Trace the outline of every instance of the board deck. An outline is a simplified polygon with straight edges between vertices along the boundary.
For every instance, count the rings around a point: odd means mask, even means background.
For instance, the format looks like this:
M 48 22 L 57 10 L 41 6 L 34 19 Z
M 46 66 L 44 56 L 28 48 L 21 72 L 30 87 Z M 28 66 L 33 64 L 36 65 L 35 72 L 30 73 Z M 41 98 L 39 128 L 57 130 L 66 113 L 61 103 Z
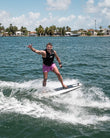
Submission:
M 61 87 L 53 89 L 53 91 L 51 92 L 46 92 L 42 93 L 41 97 L 47 97 L 58 96 L 59 95 L 68 93 L 81 87 L 82 85 L 79 83 L 75 84 L 68 85 L 68 88 L 64 89 Z

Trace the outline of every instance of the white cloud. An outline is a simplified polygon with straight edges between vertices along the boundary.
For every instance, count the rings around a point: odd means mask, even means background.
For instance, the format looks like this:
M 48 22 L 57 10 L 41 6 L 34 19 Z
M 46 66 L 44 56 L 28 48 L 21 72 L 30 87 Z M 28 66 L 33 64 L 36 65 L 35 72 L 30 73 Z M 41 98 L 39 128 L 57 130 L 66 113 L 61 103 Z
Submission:
M 87 13 L 91 13 L 95 14 L 96 13 L 98 15 L 102 14 L 100 13 L 104 14 L 108 14 L 110 12 L 109 7 L 110 9 L 110 0 L 102 0 L 101 2 L 95 3 L 94 0 L 88 0 L 86 3 L 85 9 Z
M 36 24 L 36 23 L 39 17 L 40 17 L 40 13 L 36 13 L 32 12 L 27 13 L 27 15 L 24 15 L 24 14 L 20 16 L 16 17 L 12 17 L 9 13 L 5 11 L 1 11 L 0 18 L 0 23 L 6 27 L 8 27 L 10 23 L 11 24 L 17 26 L 19 28 L 22 26 L 24 26 L 31 30 L 34 28 L 35 30 Z
M 76 16 L 72 14 L 66 17 L 64 15 L 63 17 L 57 16 L 53 16 L 51 12 L 44 18 L 40 18 L 40 13 L 36 13 L 30 12 L 25 15 L 24 13 L 23 15 L 16 17 L 12 17 L 9 13 L 5 11 L 1 11 L 2 14 L 0 14 L 0 22 L 6 27 L 8 27 L 12 22 L 12 24 L 17 26 L 19 28 L 22 26 L 27 27 L 28 30 L 32 31 L 37 27 L 40 25 L 42 25 L 44 27 L 54 25 L 59 26 L 57 27 L 69 26 L 73 29 L 85 28 L 89 29 L 87 28 L 94 28 L 94 19 L 90 16 L 81 16 L 83 15 Z M 104 12 L 102 13 L 107 15 L 105 16 L 109 16 L 109 14 L 106 14 L 108 9 L 105 9 L 101 12 Z M 97 19 L 97 23 L 101 23 L 102 20 Z
M 74 22 L 73 25 L 73 29 L 79 29 L 84 28 L 82 29 L 94 28 L 94 20 L 89 16 L 84 16 L 81 15 L 77 16 L 77 17 Z
M 101 7 L 109 7 L 110 9 L 110 0 L 105 0 L 103 1 L 98 3 L 98 6 Z
M 96 0 L 88 0 L 86 3 L 85 10 L 88 16 L 89 15 L 92 19 L 94 17 L 96 19 L 97 23 L 97 28 L 100 26 L 107 27 L 109 25 L 110 21 L 110 0 L 102 0 L 99 2 L 94 1 Z
M 24 25 L 25 24 L 27 19 L 26 19 L 25 15 L 22 15 L 18 17 L 14 17 L 10 18 L 12 24 L 19 26 L 19 25 L 23 24 Z
M 11 23 L 19 28 L 22 26 L 27 27 L 27 29 L 32 31 L 37 27 L 40 25 L 41 25 L 44 27 L 54 25 L 59 26 L 57 27 L 70 26 L 73 30 L 82 28 L 86 29 L 91 28 L 95 28 L 95 18 L 97 22 L 97 28 L 98 30 L 99 26 L 104 26 L 105 24 L 106 28 L 109 24 L 110 22 L 110 7 L 109 9 L 110 2 L 109 2 L 110 0 L 102 0 L 101 2 L 97 2 L 96 4 L 95 0 L 88 0 L 85 5 L 86 5 L 85 8 L 87 14 L 84 17 L 83 12 L 81 15 L 77 15 L 77 16 L 73 14 L 63 16 L 63 17 L 59 15 L 55 16 L 55 13 L 53 17 L 53 11 L 49 13 L 43 18 L 41 18 L 41 16 L 39 12 L 34 12 L 30 11 L 29 13 L 20 15 L 21 16 L 13 17 L 12 18 L 11 14 L 5 11 L 0 11 L 0 23 L 6 27 L 8 27 Z M 71 0 L 47 0 L 48 4 L 48 7 L 52 10 L 67 9 L 69 5 L 71 2 Z M 68 5 L 65 5 L 66 4 Z
M 48 8 L 46 9 L 51 10 L 64 10 L 68 9 L 69 6 L 71 2 L 71 0 L 47 0 L 47 2 Z
M 8 12 L 4 11 L 0 11 L 0 19 L 3 19 L 5 16 L 6 18 L 10 16 L 10 14 Z
M 101 8 L 100 9 L 100 13 L 99 13 L 103 20 L 106 20 L 105 21 L 105 23 L 108 23 L 106 22 L 110 23 L 110 0 L 103 0 L 103 1 L 98 3 L 97 7 Z M 104 21 L 103 21 L 103 22 L 104 22 Z
M 12 17 L 8 12 L 4 11 L 2 11 L 0 15 L 0 21 L 5 27 L 9 27 L 10 24 L 14 25 L 18 27 L 20 29 L 21 26 L 27 27 L 28 30 L 32 30 L 32 31 L 37 27 L 40 25 L 42 25 L 44 27 L 54 25 L 61 27 L 63 26 L 67 26 L 67 25 L 71 27 L 71 23 L 72 25 L 75 18 L 76 18 L 75 15 L 70 15 L 66 17 L 53 16 L 51 12 L 49 13 L 48 14 L 46 17 L 42 18 L 40 18 L 40 13 L 36 13 L 30 12 L 26 14 L 22 14 L 22 15 L 16 17 Z
M 88 4 L 94 4 L 94 0 L 88 0 L 87 3 Z
M 95 4 L 94 6 L 94 0 L 89 0 L 86 2 L 86 6 L 85 9 L 87 13 L 96 13 L 100 10 L 99 9 Z
M 63 23 L 73 22 L 72 21 L 74 18 L 75 20 L 75 15 L 71 15 L 67 17 L 62 17 L 58 19 L 58 22 L 62 24 Z
M 38 21 L 36 25 L 39 26 L 40 24 L 44 27 L 47 27 L 48 25 L 48 27 L 52 25 L 55 25 L 59 27 L 65 26 L 69 25 L 67 26 L 71 26 L 71 23 L 72 25 L 75 18 L 76 18 L 75 15 L 71 15 L 67 17 L 63 17 L 53 16 L 52 13 L 48 13 L 50 14 L 46 17 Z
M 50 13 L 47 15 L 48 16 L 42 19 L 38 21 L 40 22 L 37 22 L 37 26 L 41 24 L 44 28 L 45 27 L 53 25 L 57 25 L 58 21 L 58 17 L 52 15 L 52 13 Z
M 27 13 L 29 14 L 29 18 L 31 19 L 35 19 L 34 20 L 39 18 L 40 17 L 40 13 L 36 13 L 31 12 Z
M 9 23 L 10 21 L 10 14 L 8 12 L 4 11 L 0 11 L 0 24 L 1 22 L 3 26 L 5 23 L 6 27 Z

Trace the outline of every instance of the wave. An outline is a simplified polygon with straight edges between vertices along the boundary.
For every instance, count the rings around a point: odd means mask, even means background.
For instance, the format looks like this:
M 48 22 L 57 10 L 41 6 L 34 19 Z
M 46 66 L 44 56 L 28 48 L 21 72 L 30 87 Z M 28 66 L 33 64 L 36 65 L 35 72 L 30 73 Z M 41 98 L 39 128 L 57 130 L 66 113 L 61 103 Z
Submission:
M 101 122 L 110 121 L 110 113 L 109 115 L 110 107 L 110 101 L 109 97 L 106 96 L 101 88 L 84 86 L 83 83 L 81 88 L 71 92 L 67 94 L 56 96 L 58 97 L 43 98 L 39 97 L 39 93 L 43 90 L 42 84 L 42 80 L 30 80 L 32 81 L 22 82 L 14 82 L 0 81 L 0 113 L 11 113 L 13 112 L 19 114 L 27 115 L 35 118 L 39 118 L 43 117 L 48 119 L 55 120 L 61 123 L 64 122 L 64 123 L 81 124 L 83 125 L 96 124 Z M 53 81 L 49 80 L 47 86 L 46 90 L 47 88 L 50 92 L 51 91 L 56 87 L 60 87 L 60 83 L 57 81 Z M 73 80 L 67 79 L 66 81 L 65 79 L 65 84 L 78 83 L 81 81 L 77 80 Z

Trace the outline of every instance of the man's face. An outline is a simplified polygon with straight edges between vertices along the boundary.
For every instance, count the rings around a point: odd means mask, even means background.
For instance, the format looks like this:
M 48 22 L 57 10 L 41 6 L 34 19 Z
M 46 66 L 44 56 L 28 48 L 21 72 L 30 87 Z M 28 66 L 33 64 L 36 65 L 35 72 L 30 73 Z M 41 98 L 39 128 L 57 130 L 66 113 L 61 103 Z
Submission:
M 52 46 L 51 45 L 47 45 L 47 47 L 46 47 L 48 52 L 51 52 Z

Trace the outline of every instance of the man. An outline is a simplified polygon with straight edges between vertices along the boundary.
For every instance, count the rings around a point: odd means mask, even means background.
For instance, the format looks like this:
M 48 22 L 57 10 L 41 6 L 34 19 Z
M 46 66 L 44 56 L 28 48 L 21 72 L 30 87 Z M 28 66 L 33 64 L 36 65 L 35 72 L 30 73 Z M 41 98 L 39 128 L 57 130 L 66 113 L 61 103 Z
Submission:
M 29 48 L 34 52 L 40 55 L 42 55 L 43 61 L 43 73 L 44 77 L 43 82 L 43 86 L 46 86 L 46 82 L 48 77 L 48 73 L 49 71 L 53 71 L 57 76 L 62 85 L 63 88 L 67 88 L 67 87 L 63 82 L 62 76 L 61 75 L 55 63 L 53 63 L 54 59 L 55 56 L 59 64 L 60 68 L 62 68 L 62 65 L 60 59 L 57 54 L 56 51 L 55 51 L 51 48 L 53 47 L 51 43 L 49 43 L 46 45 L 46 49 L 44 50 L 38 50 L 32 47 L 32 45 L 29 45 L 28 48 Z

